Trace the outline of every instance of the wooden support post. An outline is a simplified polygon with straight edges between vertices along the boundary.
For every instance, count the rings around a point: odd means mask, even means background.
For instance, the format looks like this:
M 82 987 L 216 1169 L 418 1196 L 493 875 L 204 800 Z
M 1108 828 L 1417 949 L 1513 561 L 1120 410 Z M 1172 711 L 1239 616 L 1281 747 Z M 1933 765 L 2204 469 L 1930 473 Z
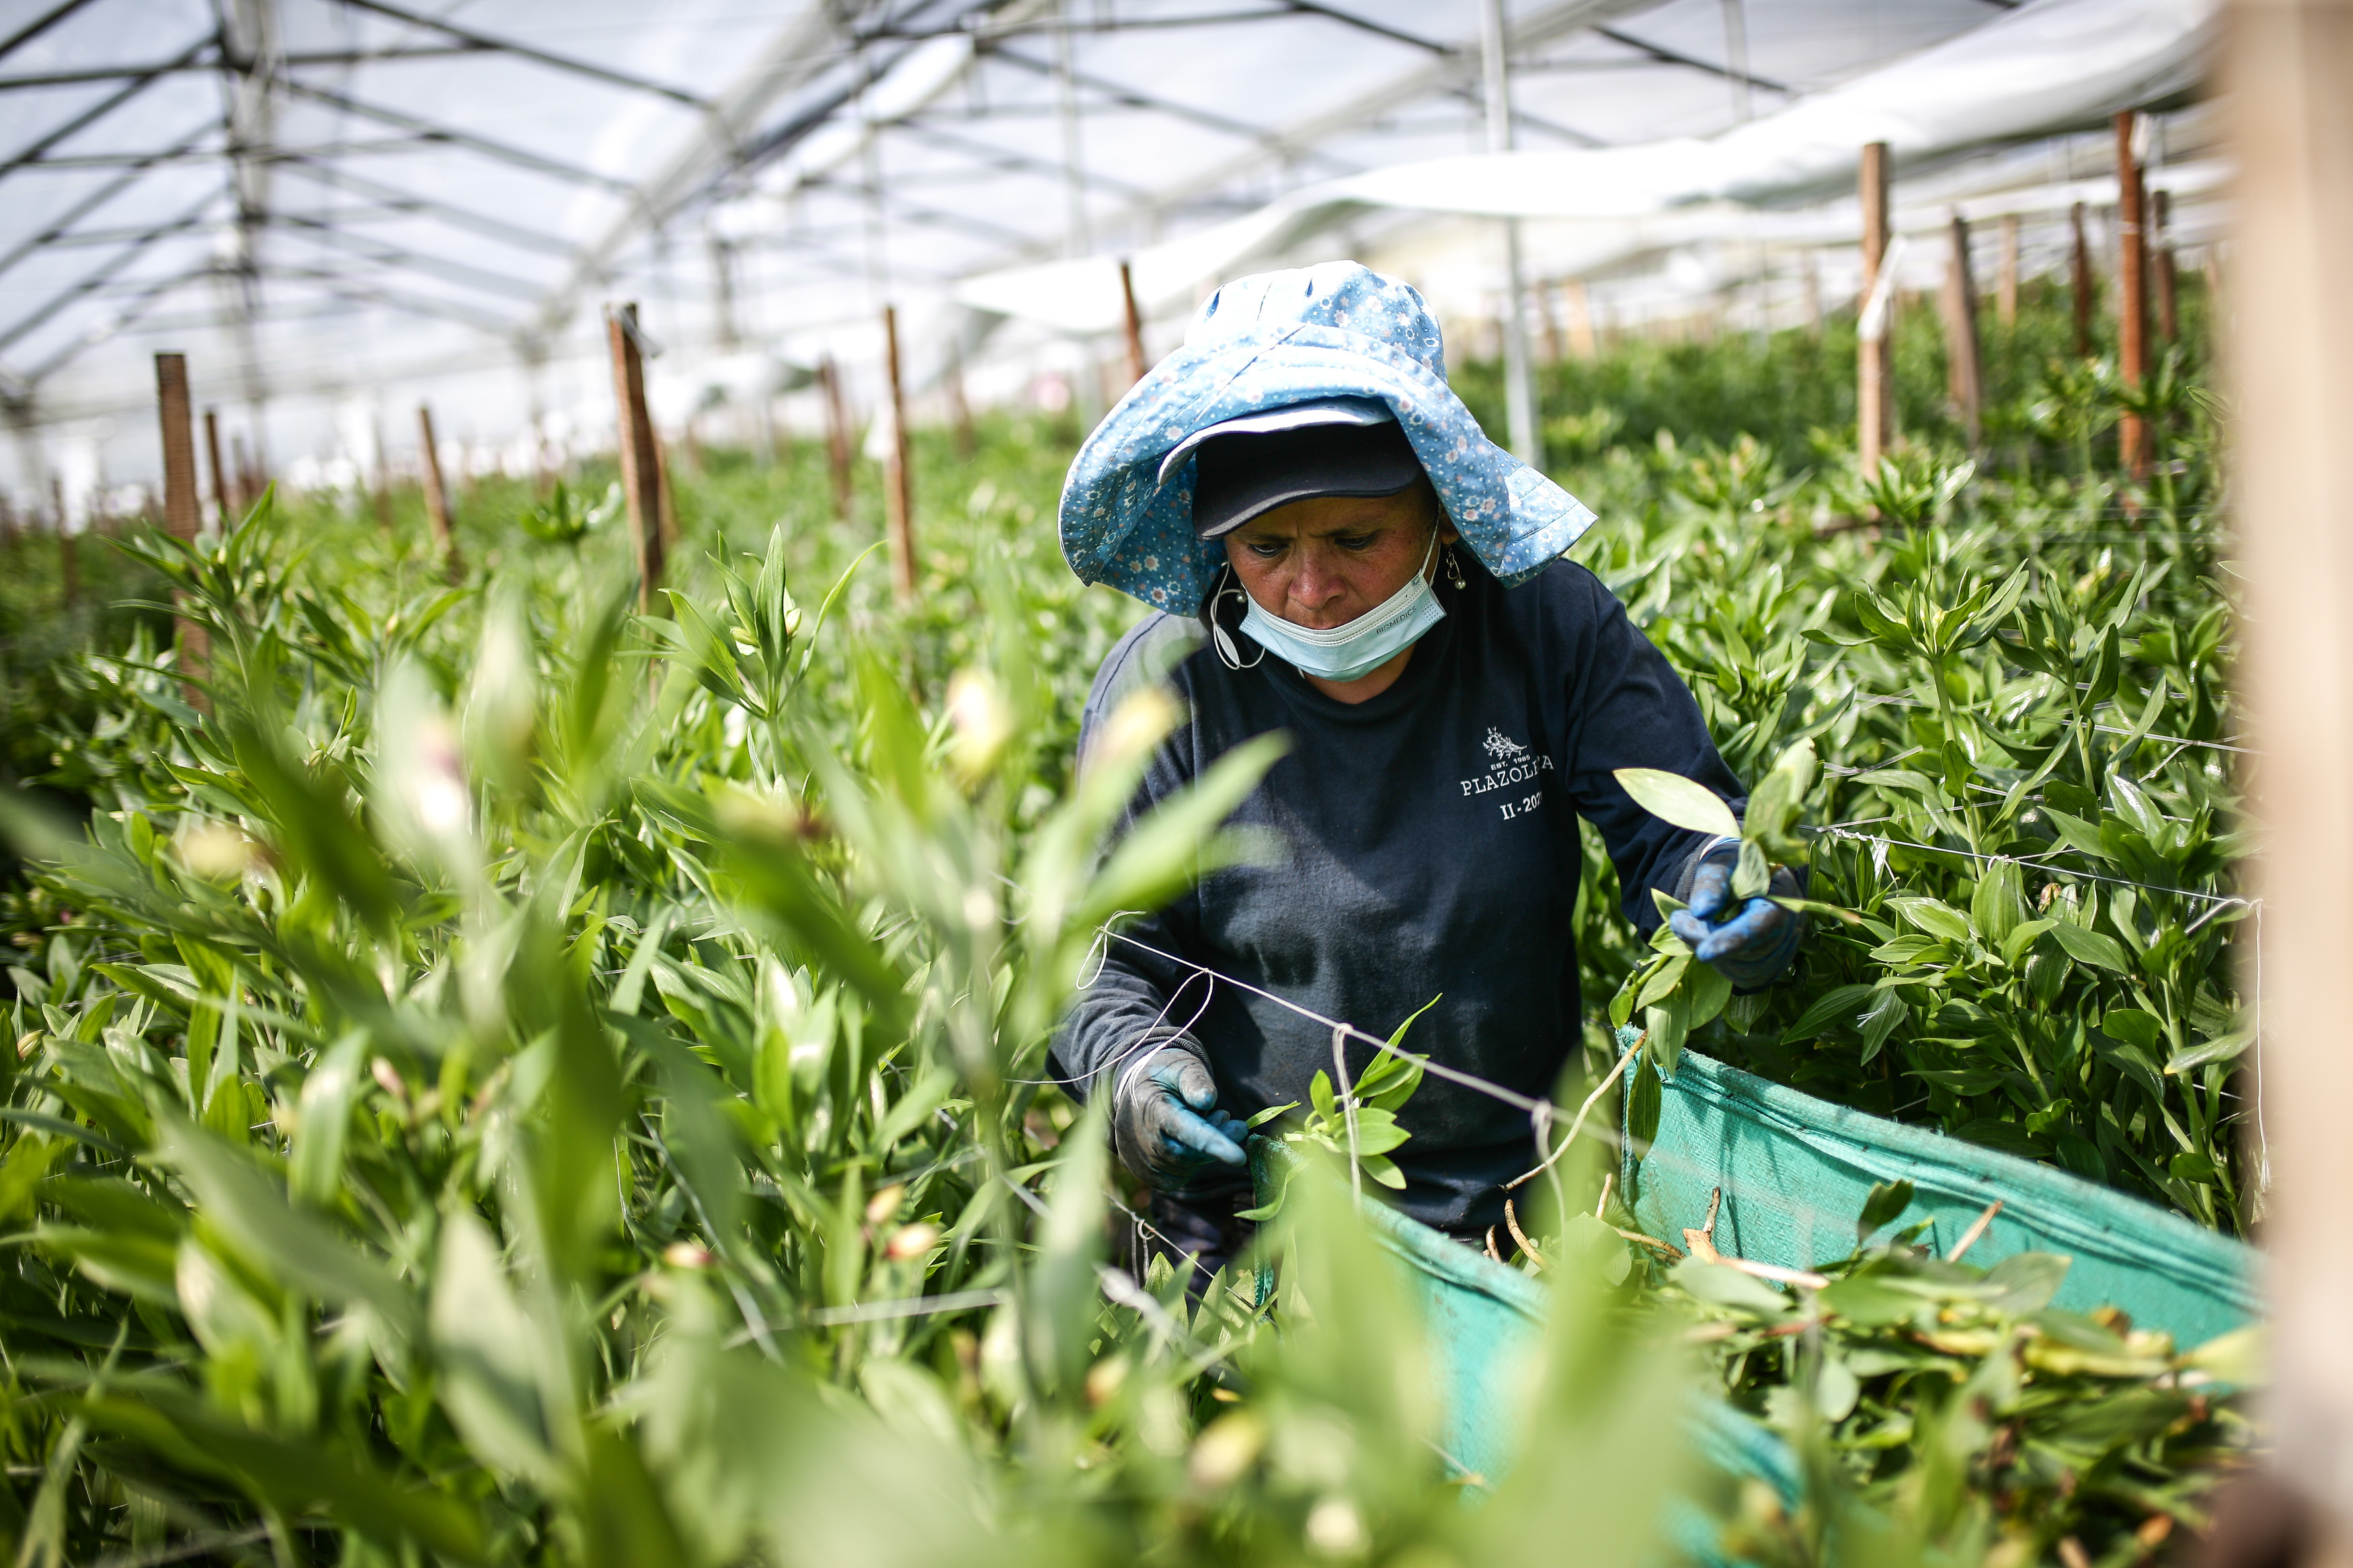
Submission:
M 1597 346 L 1589 290 L 1583 279 L 1571 279 L 1562 285 L 1564 307 L 1567 318 L 1567 331 L 1571 351 L 1578 359 L 1590 361 L 1597 355 Z
M 1890 166 L 1888 144 L 1875 142 L 1863 147 L 1859 172 L 1859 191 L 1862 216 L 1861 301 L 1867 318 L 1858 342 L 1858 448 L 1860 467 L 1865 475 L 1875 473 L 1892 433 L 1893 415 L 1892 355 L 1894 301 L 1891 291 L 1884 309 L 1873 313 L 1867 306 L 1878 290 L 1889 237 Z
M 2267 1460 L 2312 1506 L 2292 1554 L 2304 1568 L 2353 1562 L 2353 1342 L 2346 1334 L 2346 1303 L 2353 1299 L 2353 1248 L 2345 1244 L 2345 1194 L 2353 1189 L 2353 1050 L 2348 1050 L 2343 978 L 2353 923 L 2353 490 L 2344 483 L 2345 433 L 2353 427 L 2353 300 L 2343 277 L 2353 242 L 2353 6 L 2345 0 L 2233 0 L 2222 9 L 2224 79 L 2215 100 L 2227 116 L 2234 224 L 2230 311 L 2213 315 L 2231 379 L 2232 518 L 2245 587 L 2238 688 L 2251 727 L 2243 795 L 2253 818 L 2255 918 L 2235 938 L 2242 995 L 2262 984 L 2262 1028 L 2234 1081 L 2255 1102 L 2236 1121 L 2246 1142 L 2244 1223 L 2260 1216 L 2273 1381 L 2265 1400 Z M 2218 1539 L 2205 1555 L 2217 1564 L 2272 1548 Z
M 259 405 L 248 405 L 250 443 L 240 451 L 239 465 L 247 508 L 258 504 L 270 485 L 264 443 L 264 433 Z
M 1123 258 L 1118 265 L 1123 293 L 1127 375 L 1127 383 L 1130 387 L 1142 380 L 1148 367 L 1142 335 L 1142 319 L 1134 284 L 1130 262 Z
M 827 416 L 829 464 L 838 521 L 847 522 L 852 515 L 854 493 L 853 455 L 847 409 L 838 364 L 828 355 L 820 359 L 818 374 Z
M 668 446 L 660 439 L 658 427 L 655 431 L 654 449 L 659 480 L 660 506 L 659 514 L 664 561 L 676 551 L 680 539 L 680 529 L 667 458 Z
M 205 439 L 217 525 L 224 532 L 234 526 L 237 519 L 231 508 L 230 480 L 223 463 L 216 411 L 208 409 L 204 416 Z M 167 509 L 170 504 L 167 487 Z
M 454 535 L 450 509 L 439 458 L 437 438 L 429 407 L 420 404 L 418 413 L 422 448 L 421 474 L 426 507 L 435 542 L 444 556 L 446 573 L 453 584 L 463 580 L 462 562 Z
M 164 480 L 164 524 L 167 533 L 185 543 L 194 542 L 199 531 L 201 519 L 185 357 L 176 353 L 155 355 L 160 431 Z M 175 617 L 175 631 L 185 689 L 192 706 L 203 707 L 197 682 L 202 679 L 210 657 L 207 628 L 185 615 L 183 600 L 183 613 Z M 58 521 L 62 535 L 64 522 L 61 507 Z
M 2127 392 L 2138 393 L 2145 384 L 2147 367 L 2147 254 L 2141 170 L 2133 146 L 2139 116 L 2127 110 L 2115 116 L 2119 195 L 2118 217 L 2118 368 L 2120 383 Z M 2126 411 L 2119 421 L 2119 463 L 2129 476 L 2138 479 L 2147 476 L 2150 458 L 2150 433 L 2141 414 Z
M 2150 269 L 2159 331 L 2166 343 L 2179 342 L 2178 279 L 2176 258 L 2171 241 L 2169 193 L 2159 189 L 2150 195 L 2149 210 Z
M 391 489 L 390 465 L 379 419 L 371 414 L 371 439 L 374 454 L 373 470 L 371 475 L 372 502 L 375 517 L 382 531 L 389 535 L 395 527 Z
M 627 500 L 639 576 L 640 613 L 653 614 L 663 574 L 662 479 L 659 447 L 648 408 L 635 302 L 626 302 L 607 308 L 607 328 L 614 375 L 622 486 Z
M 2002 216 L 2000 226 L 2000 255 L 1998 286 L 1998 315 L 2000 325 L 2007 331 L 2016 327 L 2020 275 L 2020 219 L 2016 214 Z
M 893 583 L 897 597 L 902 605 L 913 603 L 916 587 L 916 547 L 912 513 L 912 484 L 909 436 L 906 422 L 895 307 L 885 306 L 882 317 L 887 379 L 890 399 L 892 440 L 887 483 L 888 525 L 893 562 Z
M 1530 300 L 1541 320 L 1546 346 L 1545 363 L 1556 365 L 1567 357 L 1567 349 L 1559 313 L 1554 300 L 1555 289 L 1552 286 L 1537 285 L 1530 287 Z
M 78 605 L 80 595 L 79 552 L 69 528 L 61 479 L 53 476 L 51 480 L 54 520 L 59 555 L 62 607 L 69 611 Z
M 1967 222 L 1956 212 L 1949 224 L 1950 254 L 1943 300 L 1947 356 L 1948 395 L 1972 450 L 1980 446 L 1982 436 L 1982 364 L 1976 314 L 1976 295 Z
M 252 469 L 248 460 L 242 435 L 233 433 L 231 438 L 232 468 L 231 491 L 232 505 L 237 514 L 242 516 L 259 497 L 251 487 Z
M 960 341 L 952 335 L 948 346 L 945 389 L 950 406 L 956 453 L 961 460 L 969 461 L 976 455 L 977 442 L 972 414 L 965 393 Z
M 2094 279 L 2085 227 L 2085 205 L 2080 202 L 2073 205 L 2070 214 L 2073 241 L 2071 262 L 2071 290 L 2073 302 L 2075 353 L 2080 358 L 2089 358 L 2093 352 L 2092 321 L 2095 306 Z

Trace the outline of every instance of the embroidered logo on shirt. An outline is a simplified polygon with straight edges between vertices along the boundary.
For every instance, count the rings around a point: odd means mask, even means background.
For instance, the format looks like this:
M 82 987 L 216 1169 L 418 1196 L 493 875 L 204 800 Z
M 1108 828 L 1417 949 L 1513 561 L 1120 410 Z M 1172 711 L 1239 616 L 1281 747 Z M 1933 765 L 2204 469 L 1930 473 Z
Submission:
M 1491 725 L 1482 746 L 1498 765 L 1504 764 L 1508 759 L 1524 758 L 1527 753 L 1526 748 L 1503 735 L 1497 727 Z
M 1504 735 L 1498 727 L 1491 725 L 1481 746 L 1493 761 L 1485 774 L 1460 781 L 1464 797 L 1482 795 L 1525 784 L 1555 768 L 1551 757 L 1532 752 L 1528 747 Z M 1543 803 L 1541 785 L 1535 791 L 1496 803 L 1506 821 L 1533 811 Z

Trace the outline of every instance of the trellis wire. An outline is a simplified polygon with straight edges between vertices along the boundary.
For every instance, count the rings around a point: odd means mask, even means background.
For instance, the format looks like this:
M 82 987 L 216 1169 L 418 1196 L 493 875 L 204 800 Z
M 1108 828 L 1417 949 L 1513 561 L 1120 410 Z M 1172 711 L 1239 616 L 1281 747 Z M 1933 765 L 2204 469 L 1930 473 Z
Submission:
M 2053 865 L 2038 858 L 1988 854 L 1852 831 L 1846 825 L 1832 825 L 1814 830 L 1823 836 L 1958 858 L 1987 864 L 2009 863 L 2032 867 L 2052 874 L 2207 901 L 2221 907 L 2236 905 L 2253 910 L 2261 901 L 2238 895 L 2224 895 L 2144 882 Z

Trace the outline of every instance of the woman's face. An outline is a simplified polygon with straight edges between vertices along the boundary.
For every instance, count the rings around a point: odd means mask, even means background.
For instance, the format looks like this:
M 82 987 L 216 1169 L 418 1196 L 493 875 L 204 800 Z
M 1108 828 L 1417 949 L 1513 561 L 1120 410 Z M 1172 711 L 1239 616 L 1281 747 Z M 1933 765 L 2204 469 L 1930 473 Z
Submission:
M 1263 514 L 1223 538 L 1228 559 L 1243 587 L 1261 608 L 1291 623 L 1316 629 L 1335 628 L 1366 613 L 1396 593 L 1426 563 L 1433 523 L 1443 544 L 1458 538 L 1426 479 L 1407 490 L 1387 497 L 1318 497 L 1293 502 Z

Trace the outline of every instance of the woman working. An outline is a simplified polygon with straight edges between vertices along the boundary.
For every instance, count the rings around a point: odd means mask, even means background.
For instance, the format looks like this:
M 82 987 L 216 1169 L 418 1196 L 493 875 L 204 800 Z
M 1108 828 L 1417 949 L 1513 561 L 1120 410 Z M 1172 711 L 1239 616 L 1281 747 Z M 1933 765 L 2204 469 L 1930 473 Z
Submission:
M 1728 898 L 1735 847 L 1650 816 L 1615 783 L 1612 769 L 1644 765 L 1697 779 L 1739 807 L 1745 793 L 1716 753 L 1693 696 L 1593 574 L 1560 558 L 1594 514 L 1487 440 L 1446 382 L 1439 330 L 1415 289 L 1350 262 L 1241 279 L 1202 306 L 1181 349 L 1139 384 L 1089 439 L 1073 465 L 1060 510 L 1064 554 L 1082 580 L 1108 582 L 1156 607 L 1107 657 L 1091 693 L 1080 743 L 1142 681 L 1166 681 L 1187 715 L 1151 763 L 1130 821 L 1252 736 L 1282 730 L 1293 742 L 1232 819 L 1272 831 L 1279 858 L 1217 871 L 1156 915 L 1127 925 L 1056 1042 L 1059 1068 L 1089 1094 L 1110 1094 L 1118 1155 L 1153 1191 L 1153 1225 L 1212 1271 L 1241 1241 L 1235 1209 L 1250 1205 L 1241 1121 L 1264 1107 L 1305 1100 L 1312 1075 L 1331 1066 L 1332 1032 L 1270 997 L 1382 1036 L 1437 997 L 1410 1037 L 1415 1050 L 1528 1097 L 1547 1096 L 1580 1036 L 1580 983 L 1572 921 L 1581 868 L 1577 816 L 1601 831 L 1637 926 L 1655 926 L 1654 888 L 1689 903 L 1675 931 L 1742 989 L 1767 984 L 1795 953 L 1800 921 L 1768 900 Z M 1526 1116 L 1469 1088 L 1431 1079 L 1402 1110 L 1399 1209 L 1454 1235 L 1477 1236 L 1502 1218 L 1503 1184 L 1533 1163 Z M 1372 1048 L 1351 1047 L 1352 1079 Z

